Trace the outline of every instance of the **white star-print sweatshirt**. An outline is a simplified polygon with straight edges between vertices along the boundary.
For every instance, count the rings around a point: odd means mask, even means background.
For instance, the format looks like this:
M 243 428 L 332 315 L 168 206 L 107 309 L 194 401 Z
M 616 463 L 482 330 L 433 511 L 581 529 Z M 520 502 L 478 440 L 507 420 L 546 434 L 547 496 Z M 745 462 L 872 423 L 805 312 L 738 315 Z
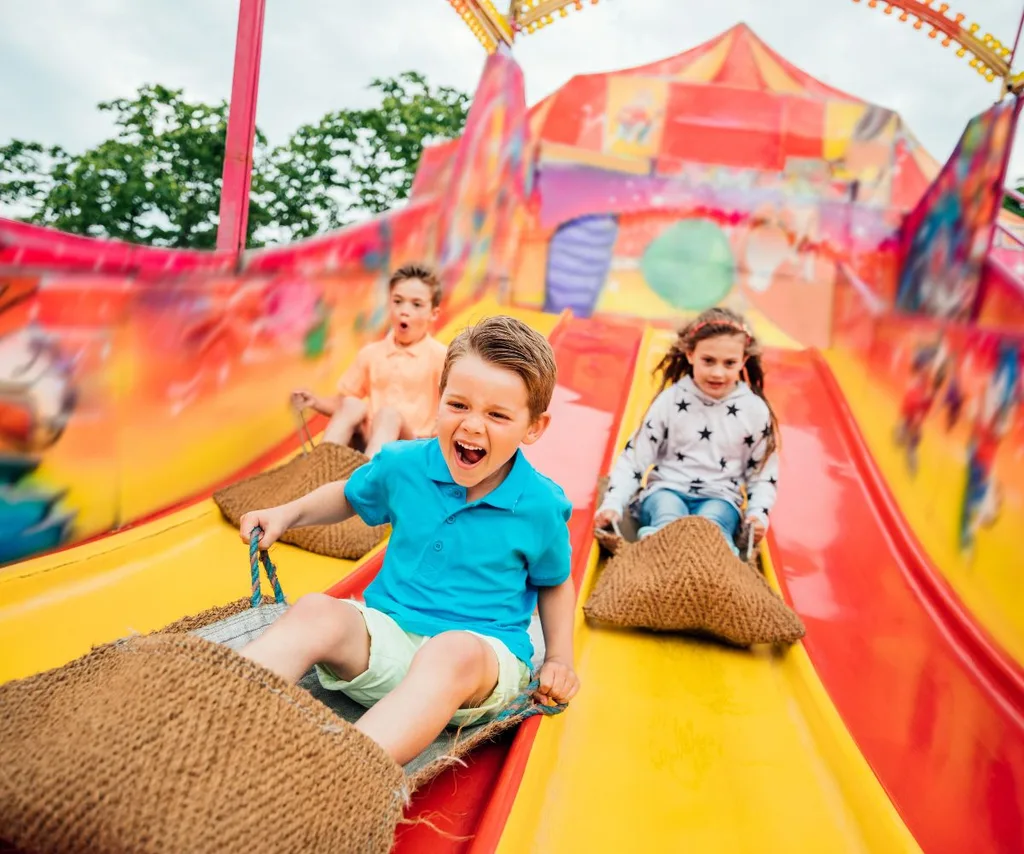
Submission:
M 667 488 L 691 498 L 719 498 L 731 502 L 743 515 L 743 495 L 741 488 L 746 485 L 748 508 L 744 518 L 758 518 L 767 528 L 769 513 L 775 502 L 777 491 L 778 457 L 774 452 L 761 467 L 771 429 L 771 420 L 767 404 L 742 381 L 728 396 L 719 400 L 706 396 L 688 375 L 658 395 L 645 416 L 643 423 L 616 460 L 600 510 L 611 509 L 622 514 L 627 507 L 635 513 L 643 499 L 654 491 Z

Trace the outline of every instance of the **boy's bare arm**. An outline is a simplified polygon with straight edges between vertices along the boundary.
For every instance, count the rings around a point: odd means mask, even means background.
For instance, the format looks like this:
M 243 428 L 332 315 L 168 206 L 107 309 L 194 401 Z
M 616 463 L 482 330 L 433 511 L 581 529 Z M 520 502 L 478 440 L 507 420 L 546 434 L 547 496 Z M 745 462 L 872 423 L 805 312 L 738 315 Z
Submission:
M 331 524 L 343 521 L 355 514 L 344 493 L 347 481 L 337 481 L 323 486 L 291 502 L 270 508 L 247 512 L 240 518 L 239 533 L 242 540 L 248 543 L 252 530 L 257 527 L 261 528 L 260 546 L 267 549 L 291 528 L 314 525 Z
M 289 515 L 292 520 L 289 527 L 297 527 L 333 524 L 344 521 L 355 514 L 345 495 L 346 480 L 326 484 L 286 505 L 289 509 Z
M 329 395 L 331 396 L 317 397 L 312 406 L 316 412 L 327 417 L 333 416 L 339 407 L 341 395 Z
M 575 592 L 571 577 L 560 585 L 540 588 L 538 592 L 538 609 L 545 642 L 545 661 L 556 661 L 573 667 L 573 636 L 575 601 Z
M 545 705 L 568 703 L 578 692 L 580 684 L 574 669 L 573 634 L 575 602 L 575 595 L 572 579 L 568 578 L 564 583 L 554 587 L 540 588 L 538 595 L 538 606 L 545 642 L 545 660 L 538 674 L 538 687 L 533 696 L 539 702 Z

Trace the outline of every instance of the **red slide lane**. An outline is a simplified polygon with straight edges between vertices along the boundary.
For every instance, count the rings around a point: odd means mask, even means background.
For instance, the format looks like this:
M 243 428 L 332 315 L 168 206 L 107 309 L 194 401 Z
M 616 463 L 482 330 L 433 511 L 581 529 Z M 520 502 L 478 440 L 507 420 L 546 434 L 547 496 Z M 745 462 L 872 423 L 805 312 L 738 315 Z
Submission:
M 769 396 L 783 426 L 779 500 L 772 515 L 770 545 L 783 592 L 805 621 L 808 632 L 803 644 L 849 731 L 925 852 L 1019 852 L 1024 850 L 1024 690 L 1019 670 L 994 647 L 962 608 L 914 540 L 879 475 L 826 365 L 816 352 L 773 352 L 768 364 Z

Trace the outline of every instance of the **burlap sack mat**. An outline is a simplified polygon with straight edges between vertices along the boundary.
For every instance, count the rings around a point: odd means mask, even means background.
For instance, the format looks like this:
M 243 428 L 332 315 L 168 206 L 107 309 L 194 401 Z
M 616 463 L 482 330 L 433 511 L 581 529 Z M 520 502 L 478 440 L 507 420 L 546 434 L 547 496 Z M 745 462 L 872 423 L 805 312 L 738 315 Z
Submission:
M 301 690 L 224 647 L 185 633 L 161 633 L 125 639 L 99 648 L 66 666 L 0 686 L 0 849 L 46 854 L 70 852 L 190 852 L 292 852 L 297 851 L 388 852 L 409 791 L 402 771 L 378 745 Z
M 250 511 L 279 505 L 294 500 L 323 485 L 346 478 L 369 460 L 366 456 L 348 447 L 332 443 L 321 443 L 309 453 L 298 456 L 277 468 L 245 479 L 214 493 L 213 498 L 227 520 L 237 527 L 243 514 Z M 362 557 L 383 539 L 389 531 L 389 526 L 368 527 L 358 516 L 344 522 L 327 526 L 315 526 L 291 529 L 281 537 L 282 541 L 318 554 L 353 560 Z
M 531 701 L 528 691 L 503 713 L 499 720 L 443 731 L 423 752 L 404 766 L 410 792 L 418 790 L 449 766 L 463 762 L 465 757 L 478 746 L 497 737 L 530 715 L 558 713 L 562 707 L 546 708 L 538 706 Z M 164 628 L 162 632 L 189 632 L 236 650 L 258 637 L 287 608 L 264 596 L 263 605 L 253 610 L 247 598 L 182 619 Z M 325 690 L 312 670 L 297 684 L 337 715 L 352 724 L 366 712 L 365 708 L 347 698 L 342 692 Z M 543 636 L 536 616 L 529 627 L 535 651 L 533 665 L 538 668 L 544 657 Z
M 804 636 L 806 630 L 801 620 L 771 588 L 759 572 L 733 555 L 716 524 L 699 517 L 685 517 L 635 543 L 602 533 L 602 544 L 613 553 L 600 575 L 583 609 L 588 618 L 615 626 L 670 631 L 707 633 L 741 647 L 762 643 L 792 643 Z

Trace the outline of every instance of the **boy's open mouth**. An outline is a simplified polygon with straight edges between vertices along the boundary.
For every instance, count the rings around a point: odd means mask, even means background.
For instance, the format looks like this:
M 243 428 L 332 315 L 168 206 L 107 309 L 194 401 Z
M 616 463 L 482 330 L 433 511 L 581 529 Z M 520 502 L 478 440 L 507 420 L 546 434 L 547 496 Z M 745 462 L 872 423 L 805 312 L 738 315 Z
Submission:
M 399 329 L 402 331 L 408 331 L 409 325 L 407 321 L 400 321 L 398 324 Z
M 481 447 L 459 441 L 455 441 L 454 446 L 458 462 L 465 467 L 471 467 L 476 465 L 485 457 L 487 452 Z

